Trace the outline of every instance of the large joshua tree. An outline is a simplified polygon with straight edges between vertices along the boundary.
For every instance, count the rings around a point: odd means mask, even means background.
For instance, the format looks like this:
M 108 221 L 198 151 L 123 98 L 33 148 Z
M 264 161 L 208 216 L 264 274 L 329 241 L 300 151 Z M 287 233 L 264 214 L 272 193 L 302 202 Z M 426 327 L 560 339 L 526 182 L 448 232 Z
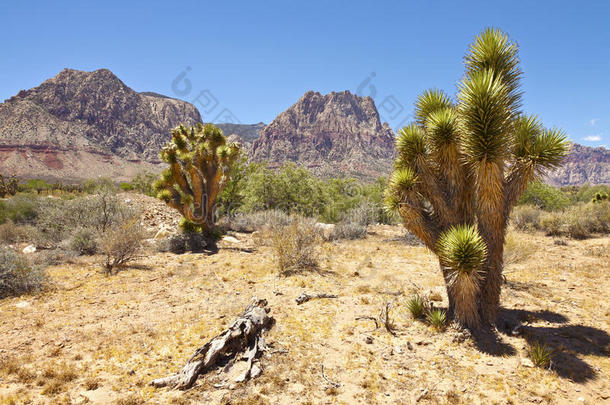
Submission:
M 440 90 L 425 91 L 416 101 L 414 123 L 401 129 L 397 138 L 397 159 L 386 193 L 386 207 L 399 213 L 406 227 L 423 241 L 439 258 L 449 297 L 449 314 L 465 326 L 476 328 L 483 322 L 494 324 L 499 306 L 502 277 L 504 239 L 510 212 L 527 185 L 546 171 L 558 167 L 568 150 L 565 134 L 560 129 L 544 129 L 537 117 L 521 113 L 520 71 L 517 45 L 498 29 L 487 29 L 475 38 L 465 58 L 465 74 L 458 86 L 457 100 L 453 100 Z
M 185 230 L 202 232 L 206 236 L 211 236 L 214 226 L 214 207 L 216 199 L 229 180 L 231 167 L 238 157 L 240 152 L 240 146 L 235 143 L 229 143 L 219 128 L 211 124 L 199 124 L 190 128 L 181 125 L 171 131 L 172 140 L 161 150 L 160 156 L 170 166 L 162 172 L 161 177 L 154 185 L 157 192 L 157 197 L 173 208 L 179 211 L 183 217 L 182 226 Z

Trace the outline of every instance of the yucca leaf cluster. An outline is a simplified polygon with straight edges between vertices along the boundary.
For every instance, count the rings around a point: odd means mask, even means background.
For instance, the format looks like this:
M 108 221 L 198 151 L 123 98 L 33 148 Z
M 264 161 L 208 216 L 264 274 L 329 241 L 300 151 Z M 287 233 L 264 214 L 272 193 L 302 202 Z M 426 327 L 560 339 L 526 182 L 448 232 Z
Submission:
M 231 167 L 237 159 L 240 153 L 240 146 L 235 143 L 229 143 L 221 130 L 212 124 L 198 124 L 193 127 L 179 126 L 171 131 L 171 140 L 162 150 L 159 157 L 170 165 L 161 175 L 154 185 L 157 197 L 173 208 L 179 211 L 183 218 L 181 225 L 185 231 L 210 234 L 214 226 L 214 207 L 216 199 L 229 180 Z
M 459 84 L 455 99 L 436 89 L 428 90 L 419 96 L 415 104 L 415 121 L 400 130 L 396 139 L 397 157 L 386 191 L 386 208 L 399 213 L 405 226 L 438 255 L 448 291 L 450 308 L 448 313 L 466 326 L 477 327 L 482 319 L 490 323 L 495 322 L 500 293 L 503 243 L 510 211 L 530 182 L 560 165 L 568 150 L 565 133 L 557 129 L 545 129 L 537 117 L 521 112 L 522 91 L 520 85 L 521 73 L 517 45 L 501 30 L 490 28 L 479 34 L 471 45 L 464 59 L 465 73 Z

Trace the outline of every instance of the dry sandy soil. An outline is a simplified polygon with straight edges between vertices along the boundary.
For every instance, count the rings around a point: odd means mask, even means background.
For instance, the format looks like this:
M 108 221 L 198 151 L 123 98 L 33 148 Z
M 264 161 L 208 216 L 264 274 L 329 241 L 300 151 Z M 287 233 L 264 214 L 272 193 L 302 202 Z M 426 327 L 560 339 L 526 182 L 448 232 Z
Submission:
M 537 234 L 513 234 L 502 299 L 503 308 L 497 334 L 471 337 L 449 326 L 443 333 L 411 318 L 403 303 L 418 287 L 440 308 L 447 303 L 435 257 L 423 247 L 409 246 L 400 237 L 401 227 L 373 226 L 365 240 L 328 242 L 321 247 L 321 271 L 285 277 L 278 276 L 270 246 L 256 246 L 250 234 L 234 234 L 240 243 L 223 241 L 217 255 L 150 253 L 116 275 L 107 277 L 99 272 L 99 258 L 83 258 L 49 269 L 55 288 L 42 294 L 0 300 L 0 404 L 24 403 L 41 404 L 83 403 L 152 404 L 222 403 L 241 404 L 332 404 L 336 403 L 507 404 L 538 403 L 561 404 L 610 404 L 610 324 L 609 237 L 567 242 L 567 246 L 557 245 L 552 238 Z M 267 299 L 276 323 L 265 337 L 272 350 L 259 361 L 264 374 L 244 384 L 223 384 L 227 376 L 215 370 L 199 378 L 194 388 L 185 392 L 151 388 L 149 381 L 179 371 L 194 350 L 226 328 L 254 296 Z M 543 341 L 555 350 L 551 369 L 533 368 L 527 358 L 528 341 Z M 360 316 L 377 316 L 385 303 L 391 303 L 390 318 L 396 330 L 396 337 L 370 320 L 356 320 Z M 295 299 L 300 293 L 337 293 L 337 299 L 316 299 L 297 306 Z M 515 337 L 508 331 L 523 321 L 523 333 Z

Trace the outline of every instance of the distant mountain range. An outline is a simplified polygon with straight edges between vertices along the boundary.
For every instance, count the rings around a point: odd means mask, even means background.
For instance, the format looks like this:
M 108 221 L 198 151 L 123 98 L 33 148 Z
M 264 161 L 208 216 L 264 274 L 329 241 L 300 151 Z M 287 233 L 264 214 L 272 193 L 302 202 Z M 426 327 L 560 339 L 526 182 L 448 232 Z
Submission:
M 193 104 L 155 93 L 133 91 L 106 68 L 89 72 L 66 69 L 31 90 L 24 90 L 0 105 L 0 173 L 17 175 L 22 177 L 69 181 L 104 176 L 126 181 L 142 170 L 160 171 L 163 166 L 157 154 L 169 138 L 170 130 L 181 123 L 188 125 L 203 121 Z M 231 139 L 241 141 L 253 161 L 268 161 L 273 168 L 285 161 L 295 161 L 321 176 L 350 176 L 368 179 L 389 175 L 394 157 L 394 135 L 387 124 L 381 122 L 374 101 L 369 97 L 362 98 L 348 91 L 325 94 L 309 91 L 268 125 L 261 123 L 248 125 L 224 123 L 217 124 Z M 610 150 L 603 148 L 593 148 L 575 144 L 564 166 L 546 179 L 552 184 L 561 185 L 610 183 Z

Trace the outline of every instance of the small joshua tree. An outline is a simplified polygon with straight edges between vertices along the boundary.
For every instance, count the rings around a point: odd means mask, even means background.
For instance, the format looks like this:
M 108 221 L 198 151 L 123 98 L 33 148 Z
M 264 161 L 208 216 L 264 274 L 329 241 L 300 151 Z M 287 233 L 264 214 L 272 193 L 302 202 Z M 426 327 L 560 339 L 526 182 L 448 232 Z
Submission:
M 569 149 L 563 131 L 544 129 L 537 117 L 525 115 L 520 111 L 521 100 L 518 46 L 498 29 L 487 29 L 475 38 L 465 58 L 465 74 L 458 87 L 457 101 L 437 90 L 426 91 L 416 100 L 415 113 L 416 122 L 400 130 L 397 140 L 397 158 L 386 194 L 386 207 L 400 214 L 406 228 L 419 237 L 439 258 L 449 297 L 449 315 L 467 327 L 476 328 L 482 322 L 495 323 L 501 290 L 503 245 L 509 214 L 528 184 L 547 170 L 558 167 Z
M 154 185 L 158 198 L 181 213 L 183 217 L 181 225 L 184 230 L 202 232 L 206 237 L 210 237 L 214 228 L 214 206 L 216 199 L 229 180 L 231 167 L 239 155 L 240 151 L 239 145 L 234 143 L 228 143 L 221 130 L 212 124 L 198 124 L 194 127 L 188 128 L 182 125 L 172 130 L 172 139 L 162 150 L 160 155 L 163 160 L 169 164 L 169 168 L 162 172 L 161 177 Z
M 6 178 L 0 173 L 0 198 L 3 198 L 8 195 L 12 196 L 16 194 L 18 190 L 18 181 L 15 175 Z

